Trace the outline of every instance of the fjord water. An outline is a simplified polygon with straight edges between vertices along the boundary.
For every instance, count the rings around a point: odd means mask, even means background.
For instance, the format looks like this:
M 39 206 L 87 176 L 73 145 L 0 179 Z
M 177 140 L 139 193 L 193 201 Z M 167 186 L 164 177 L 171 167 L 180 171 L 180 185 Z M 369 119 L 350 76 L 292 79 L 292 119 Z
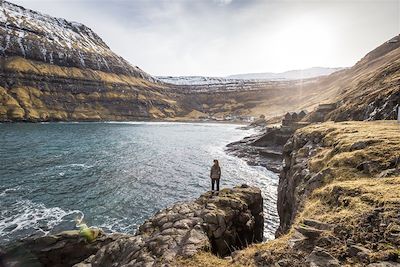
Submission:
M 225 153 L 225 146 L 230 142 L 239 140 L 252 132 L 238 129 L 238 125 L 218 124 L 164 123 L 141 123 L 59 123 L 37 124 L 0 124 L 0 244 L 5 244 L 17 239 L 33 235 L 40 235 L 75 229 L 74 219 L 83 216 L 88 225 L 101 227 L 107 231 L 134 233 L 138 226 L 159 210 L 179 201 L 195 199 L 210 188 L 209 169 L 214 158 L 219 159 L 222 170 L 221 187 L 230 187 L 244 183 L 259 186 L 262 190 L 264 199 L 265 233 L 266 238 L 272 238 L 278 223 L 276 211 L 276 194 L 278 179 L 276 175 L 262 167 L 249 166 L 243 160 Z

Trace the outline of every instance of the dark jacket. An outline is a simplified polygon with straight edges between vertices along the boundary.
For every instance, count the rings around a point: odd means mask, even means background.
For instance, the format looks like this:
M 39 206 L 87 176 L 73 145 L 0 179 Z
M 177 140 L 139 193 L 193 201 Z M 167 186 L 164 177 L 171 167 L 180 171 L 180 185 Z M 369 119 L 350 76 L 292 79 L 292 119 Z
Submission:
M 214 165 L 211 167 L 210 178 L 213 179 L 220 179 L 221 175 L 221 170 L 219 166 L 218 165 Z

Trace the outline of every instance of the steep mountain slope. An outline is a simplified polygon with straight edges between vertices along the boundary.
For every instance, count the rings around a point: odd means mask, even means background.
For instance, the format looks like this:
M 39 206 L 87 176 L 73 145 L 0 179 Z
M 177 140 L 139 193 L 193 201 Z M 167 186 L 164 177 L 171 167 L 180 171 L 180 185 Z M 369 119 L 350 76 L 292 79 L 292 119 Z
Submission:
M 132 66 L 126 61 L 112 52 L 106 44 L 94 32 L 84 25 L 44 15 L 1 0 L 0 5 L 0 121 L 37 121 L 60 120 L 126 120 L 156 118 L 168 116 L 173 116 L 178 109 L 173 98 L 163 85 L 137 67 Z
M 400 34 L 369 53 L 352 68 L 344 72 L 340 78 L 341 82 L 337 86 L 339 90 L 335 99 L 337 103 L 337 108 L 326 116 L 326 119 L 332 119 L 337 121 L 350 120 L 365 120 L 396 119 L 396 108 L 400 103 Z
M 246 82 L 221 86 L 215 85 L 199 85 L 187 87 L 191 90 L 186 90 L 183 105 L 186 110 L 192 108 L 205 113 L 221 115 L 230 114 L 258 115 L 265 114 L 267 118 L 281 115 L 289 111 L 298 111 L 304 109 L 311 111 L 321 103 L 336 103 L 336 108 L 325 116 L 324 120 L 361 120 L 394 119 L 396 115 L 396 108 L 400 103 L 400 36 L 396 36 L 369 53 L 352 67 L 335 72 L 328 76 L 302 80 L 284 81 Z M 316 113 L 312 112 L 305 120 L 312 120 Z M 175 86 L 182 90 L 182 86 Z
M 2 38 L 0 49 L 1 56 L 20 56 L 32 60 L 68 67 L 86 68 L 108 72 L 123 74 L 145 79 L 152 80 L 153 78 L 138 68 L 132 66 L 122 58 L 113 53 L 100 37 L 89 28 L 82 24 L 48 16 L 10 3 L 5 1 L 0 1 L 0 30 Z
M 179 119 L 195 119 L 206 116 L 222 117 L 226 115 L 249 116 L 258 116 L 262 114 L 268 118 L 282 115 L 287 112 L 305 109 L 312 110 L 321 103 L 337 103 L 337 108 L 327 115 L 325 119 L 341 120 L 356 119 L 354 120 L 394 118 L 395 114 L 394 110 L 399 101 L 399 84 L 400 44 L 398 36 L 373 51 L 351 68 L 337 71 L 327 76 L 296 80 L 270 81 L 223 79 L 201 79 L 196 83 L 176 82 L 179 84 L 169 84 L 154 78 L 117 55 L 91 30 L 84 25 L 44 15 L 4 1 L 0 1 L 0 121 L 108 120 Z M 307 117 L 312 120 L 313 112 Z

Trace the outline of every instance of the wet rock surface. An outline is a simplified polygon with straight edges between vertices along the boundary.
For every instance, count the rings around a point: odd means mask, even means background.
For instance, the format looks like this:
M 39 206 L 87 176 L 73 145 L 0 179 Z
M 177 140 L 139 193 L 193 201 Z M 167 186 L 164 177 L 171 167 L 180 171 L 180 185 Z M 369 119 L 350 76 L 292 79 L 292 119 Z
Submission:
M 50 235 L 41 237 L 34 239 L 27 239 L 19 242 L 11 247 L 4 250 L 0 255 L 0 266 L 4 266 L 9 267 L 13 266 L 17 267 L 22 266 L 30 266 L 34 267 L 39 266 L 52 266 L 56 267 L 61 266 L 71 266 L 97 252 L 102 247 L 123 237 L 123 234 L 106 234 L 102 231 L 94 242 L 89 243 L 80 235 L 78 230 L 64 231 L 56 235 Z
M 227 150 L 234 155 L 244 159 L 251 165 L 262 166 L 273 172 L 278 173 L 282 170 L 282 161 L 283 157 L 282 153 L 283 147 L 287 140 L 291 137 L 294 132 L 294 129 L 282 128 L 264 128 L 261 133 L 250 136 L 236 142 L 229 144 Z
M 217 194 L 205 193 L 193 202 L 178 203 L 171 207 L 160 211 L 151 218 L 143 223 L 135 235 L 123 234 L 101 234 L 94 242 L 88 243 L 81 237 L 77 231 L 66 232 L 53 236 L 45 236 L 40 238 L 23 240 L 12 248 L 6 248 L 1 257 L 2 261 L 12 266 L 27 262 L 34 266 L 73 266 L 77 267 L 102 266 L 156 266 L 173 261 L 177 257 L 189 257 L 200 251 L 210 251 L 222 257 L 228 255 L 233 251 L 263 240 L 263 202 L 259 188 L 243 186 L 222 190 Z

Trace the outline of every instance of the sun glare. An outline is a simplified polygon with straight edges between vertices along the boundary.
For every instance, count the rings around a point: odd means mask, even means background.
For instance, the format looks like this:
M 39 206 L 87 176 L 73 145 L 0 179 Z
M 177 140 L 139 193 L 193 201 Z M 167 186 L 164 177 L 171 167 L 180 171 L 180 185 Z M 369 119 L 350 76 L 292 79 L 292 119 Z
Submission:
M 305 68 L 318 65 L 325 59 L 332 56 L 333 34 L 331 29 L 321 20 L 306 18 L 299 18 L 284 26 L 277 33 L 275 38 L 276 42 L 275 46 L 276 51 L 282 51 L 280 56 L 283 61 L 292 62 L 296 64 L 298 68 Z

